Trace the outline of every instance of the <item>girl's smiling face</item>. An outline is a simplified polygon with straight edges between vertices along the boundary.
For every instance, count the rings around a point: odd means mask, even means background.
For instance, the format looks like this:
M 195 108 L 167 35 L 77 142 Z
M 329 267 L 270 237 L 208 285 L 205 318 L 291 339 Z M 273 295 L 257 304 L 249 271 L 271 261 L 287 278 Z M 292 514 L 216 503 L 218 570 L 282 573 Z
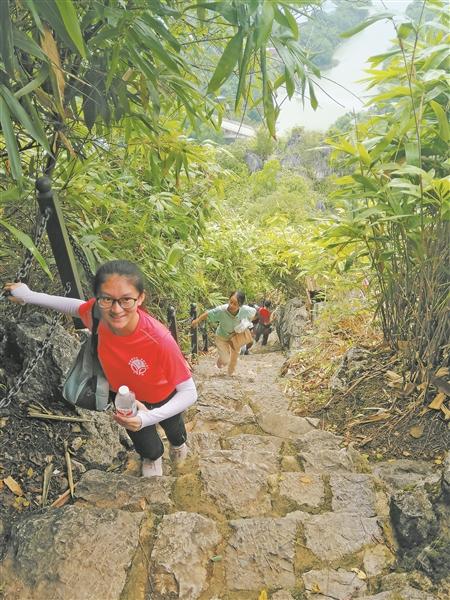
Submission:
M 109 308 L 100 308 L 102 321 L 109 327 L 114 334 L 119 335 L 128 335 L 134 332 L 139 321 L 138 307 L 142 304 L 145 298 L 145 293 L 140 293 L 127 276 L 116 274 L 112 274 L 101 285 L 97 297 L 109 298 L 115 300 L 131 298 L 136 300 L 133 307 L 125 309 L 121 307 L 118 302 L 113 302 Z

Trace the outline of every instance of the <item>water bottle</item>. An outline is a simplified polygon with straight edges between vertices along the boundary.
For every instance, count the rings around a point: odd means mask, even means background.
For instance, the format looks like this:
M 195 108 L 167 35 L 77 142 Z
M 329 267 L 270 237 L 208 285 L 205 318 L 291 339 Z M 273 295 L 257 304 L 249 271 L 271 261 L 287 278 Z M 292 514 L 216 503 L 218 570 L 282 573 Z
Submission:
M 135 396 L 133 392 L 129 390 L 128 386 L 123 385 L 119 387 L 119 388 L 115 398 L 115 404 L 116 410 L 120 415 L 129 417 L 137 415 L 137 408 Z

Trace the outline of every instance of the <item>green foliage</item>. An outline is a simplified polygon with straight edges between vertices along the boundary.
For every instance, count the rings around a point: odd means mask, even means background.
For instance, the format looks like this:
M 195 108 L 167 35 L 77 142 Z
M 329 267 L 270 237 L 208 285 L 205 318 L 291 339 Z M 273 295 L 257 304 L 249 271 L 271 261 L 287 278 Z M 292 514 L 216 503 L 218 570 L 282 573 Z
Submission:
M 257 131 L 256 138 L 254 142 L 250 144 L 250 150 L 254 152 L 264 161 L 268 159 L 273 152 L 275 147 L 275 143 L 274 139 L 270 136 L 264 128 L 260 127 Z
M 127 140 L 130 133 L 146 136 L 155 143 L 166 131 L 166 120 L 175 114 L 185 129 L 210 121 L 219 126 L 222 110 L 213 93 L 238 70 L 238 80 L 235 101 L 236 107 L 246 95 L 246 79 L 251 71 L 254 85 L 260 85 L 266 124 L 273 136 L 277 112 L 273 96 L 276 87 L 265 65 L 267 48 L 275 43 L 279 46 L 290 71 L 301 71 L 304 82 L 308 82 L 308 61 L 298 49 L 296 24 L 287 3 L 270 3 L 260 0 L 244 3 L 238 0 L 207 3 L 174 3 L 169 0 L 154 2 L 135 0 L 132 10 L 121 0 L 102 3 L 95 0 L 27 0 L 21 4 L 14 0 L 3 0 L 1 4 L 2 32 L 0 47 L 0 86 L 2 125 L 9 162 L 7 171 L 17 182 L 22 183 L 22 169 L 20 155 L 32 140 L 50 155 L 47 167 L 54 165 L 61 147 L 78 156 L 83 152 L 78 127 L 83 123 L 89 134 L 102 136 L 114 125 L 125 127 Z M 210 72 L 199 75 L 197 58 L 201 55 L 208 56 Z M 175 178 L 185 166 L 179 155 L 172 163 Z M 214 52 L 204 51 L 210 44 L 210 37 L 214 46 Z M 160 166 L 156 156 L 153 169 Z
M 398 49 L 371 59 L 370 87 L 378 86 L 377 94 L 370 100 L 373 115 L 357 125 L 353 134 L 329 141 L 336 157 L 340 157 L 339 168 L 348 173 L 335 182 L 340 186 L 337 195 L 340 206 L 327 236 L 332 246 L 350 253 L 352 261 L 369 260 L 375 275 L 379 311 L 385 336 L 395 348 L 406 345 L 411 369 L 432 368 L 446 359 L 444 345 L 448 337 L 448 320 L 445 306 L 448 299 L 448 251 L 450 183 L 448 177 L 448 115 L 450 95 L 446 80 L 449 63 L 448 17 L 441 2 L 429 3 L 434 12 L 434 20 L 415 25 L 413 29 L 398 27 Z

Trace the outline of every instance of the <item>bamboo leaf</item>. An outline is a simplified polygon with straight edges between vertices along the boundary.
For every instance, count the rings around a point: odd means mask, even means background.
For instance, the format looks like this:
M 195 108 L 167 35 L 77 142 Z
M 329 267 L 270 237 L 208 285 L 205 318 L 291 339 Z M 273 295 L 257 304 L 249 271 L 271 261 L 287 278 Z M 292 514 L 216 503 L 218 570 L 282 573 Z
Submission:
M 86 58 L 86 50 L 83 37 L 81 31 L 78 16 L 71 0 L 55 0 L 57 6 L 67 32 L 78 50 L 79 54 L 84 58 Z
M 51 32 L 47 26 L 44 26 L 44 33 L 41 37 L 41 45 L 44 52 L 51 62 L 52 86 L 56 99 L 56 104 L 58 108 L 58 111 L 64 120 L 65 116 L 63 107 L 65 84 L 64 76 L 61 67 L 60 58 L 58 48 Z
M 271 32 L 274 18 L 274 8 L 272 4 L 269 0 L 264 0 L 263 8 L 257 23 L 257 37 L 255 46 L 257 50 L 267 43 Z
M 448 119 L 448 116 L 443 109 L 441 105 L 436 102 L 437 101 L 431 100 L 430 104 L 438 120 L 439 126 L 439 134 L 442 139 L 446 142 L 448 142 L 450 137 L 450 131 Z
M 0 84 L 0 94 L 8 105 L 10 112 L 22 125 L 26 131 L 26 133 L 32 137 L 49 153 L 51 152 L 47 139 L 41 135 L 34 125 L 31 119 L 22 106 L 7 87 Z
M 243 38 L 243 32 L 241 28 L 239 30 L 227 45 L 217 65 L 213 75 L 208 85 L 208 93 L 215 91 L 226 81 L 231 74 L 238 61 L 240 54 Z
M 38 0 L 35 5 L 40 15 L 45 22 L 49 23 L 58 38 L 69 48 L 75 52 L 79 52 L 67 31 L 57 6 L 55 0 Z M 48 26 L 44 25 L 44 33 Z
M 410 96 L 410 90 L 408 86 L 396 86 L 388 91 L 380 94 L 370 99 L 370 104 L 374 104 L 386 100 L 390 100 L 394 98 L 402 97 L 406 96 Z
M 20 191 L 18 187 L 14 187 L 4 191 L 0 191 L 0 201 L 3 202 L 15 201 L 20 199 Z
M 167 264 L 173 267 L 178 263 L 182 256 L 184 252 L 184 250 L 180 245 L 176 244 L 173 245 L 167 257 Z
M 3 135 L 5 140 L 12 175 L 15 180 L 19 182 L 22 180 L 22 172 L 20 156 L 16 136 L 15 136 L 12 122 L 8 107 L 4 100 L 0 95 L 0 121 L 2 128 Z
M 368 18 L 357 25 L 355 27 L 340 34 L 340 37 L 345 38 L 350 37 L 363 30 L 374 23 L 380 20 L 388 19 L 392 19 L 392 13 L 381 13 L 383 14 L 376 15 Z
M 5 69 L 10 76 L 14 79 L 14 67 L 15 59 L 13 41 L 13 31 L 8 1 L 0 0 L 0 24 L 1 28 L 0 43 L 0 53 Z
M 309 92 L 310 100 L 311 107 L 315 110 L 316 110 L 318 106 L 318 102 L 315 93 L 313 85 L 311 81 L 308 81 Z
M 25 248 L 31 252 L 49 278 L 53 279 L 52 275 L 47 265 L 45 260 L 39 251 L 36 247 L 31 238 L 25 233 L 19 230 L 7 222 L 0 218 L 0 224 L 8 230 Z
M 246 44 L 243 56 L 239 66 L 239 79 L 238 86 L 236 94 L 235 103 L 235 111 L 237 110 L 239 105 L 239 101 L 243 94 L 246 86 L 246 80 L 247 72 L 251 51 L 253 48 L 253 35 L 249 35 L 247 38 Z
M 370 165 L 371 161 L 370 155 L 364 145 L 358 142 L 357 146 L 360 158 L 368 167 Z
M 21 31 L 14 28 L 13 33 L 13 42 L 14 46 L 24 51 L 24 52 L 41 60 L 46 61 L 47 57 L 38 44 L 29 36 Z
M 40 70 L 37 74 L 35 78 L 18 91 L 14 93 L 15 98 L 18 99 L 25 95 L 30 93 L 41 86 L 44 81 L 48 78 L 49 74 L 49 68 L 46 63 Z
M 37 27 L 40 32 L 43 32 L 43 26 L 37 10 L 33 0 L 22 0 L 23 3 L 28 9 L 31 13 Z

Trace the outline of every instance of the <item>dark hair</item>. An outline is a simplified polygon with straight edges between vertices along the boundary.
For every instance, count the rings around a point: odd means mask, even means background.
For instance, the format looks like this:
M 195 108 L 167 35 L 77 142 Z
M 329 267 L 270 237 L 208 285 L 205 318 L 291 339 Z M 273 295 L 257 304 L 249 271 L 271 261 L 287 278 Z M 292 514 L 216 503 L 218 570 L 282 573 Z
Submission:
M 264 303 L 264 307 L 269 308 L 271 307 L 271 301 L 269 300 L 265 300 Z
M 112 260 L 101 265 L 96 272 L 93 283 L 93 288 L 94 296 L 97 296 L 101 286 L 111 275 L 118 275 L 127 277 L 141 295 L 144 291 L 144 278 L 138 266 L 132 262 L 127 260 Z
M 229 296 L 229 300 L 232 296 L 236 295 L 236 296 L 239 306 L 241 306 L 244 304 L 245 300 L 245 294 L 243 291 L 239 290 L 234 290 Z

